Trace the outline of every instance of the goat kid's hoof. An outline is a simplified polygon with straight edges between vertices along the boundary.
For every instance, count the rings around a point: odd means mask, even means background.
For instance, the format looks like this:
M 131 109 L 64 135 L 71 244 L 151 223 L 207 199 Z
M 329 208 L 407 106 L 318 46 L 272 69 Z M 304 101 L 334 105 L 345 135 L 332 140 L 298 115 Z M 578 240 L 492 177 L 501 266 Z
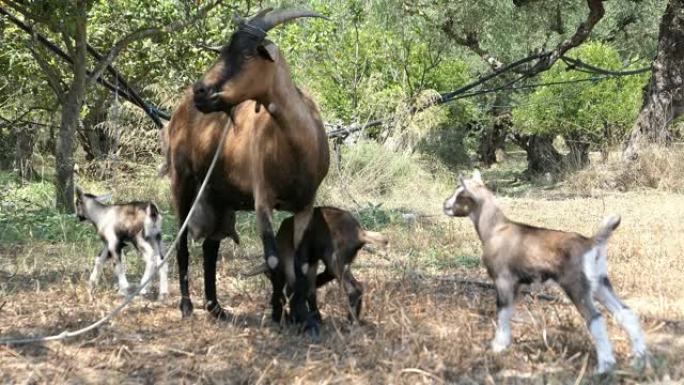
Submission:
M 644 353 L 634 357 L 631 362 L 631 365 L 634 370 L 638 372 L 648 372 L 652 370 L 649 354 L 648 353 Z
M 182 314 L 182 318 L 186 319 L 187 318 L 191 317 L 193 314 L 193 306 L 191 300 L 188 298 L 183 298 L 181 300 L 179 308 L 180 308 Z
M 614 360 L 610 361 L 611 360 L 607 361 L 604 361 L 598 362 L 595 372 L 596 375 L 605 375 L 610 374 L 615 366 L 616 362 Z
M 510 344 L 502 343 L 502 342 L 495 339 L 491 341 L 490 346 L 493 352 L 496 353 L 500 353 L 507 349 L 509 345 Z

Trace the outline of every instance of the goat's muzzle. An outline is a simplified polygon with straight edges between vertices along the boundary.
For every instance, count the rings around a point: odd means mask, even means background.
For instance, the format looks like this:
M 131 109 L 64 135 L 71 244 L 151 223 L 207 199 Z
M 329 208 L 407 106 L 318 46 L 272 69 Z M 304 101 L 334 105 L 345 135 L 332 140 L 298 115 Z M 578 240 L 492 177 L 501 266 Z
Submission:
M 209 87 L 200 81 L 193 86 L 193 102 L 198 110 L 204 113 L 208 113 L 220 111 L 228 112 L 232 109 L 233 105 L 225 102 L 220 96 L 222 95 L 213 87 Z

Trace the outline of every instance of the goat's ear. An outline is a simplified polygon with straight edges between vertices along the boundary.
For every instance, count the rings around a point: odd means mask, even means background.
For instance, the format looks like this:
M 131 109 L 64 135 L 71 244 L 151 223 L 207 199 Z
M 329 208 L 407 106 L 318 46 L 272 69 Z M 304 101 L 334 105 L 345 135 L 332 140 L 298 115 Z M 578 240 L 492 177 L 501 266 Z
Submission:
M 81 198 L 84 192 L 83 191 L 79 186 L 75 186 L 75 191 L 78 198 Z
M 277 49 L 275 45 L 271 42 L 264 42 L 266 43 L 259 44 L 257 47 L 257 51 L 260 55 L 266 59 L 271 61 L 274 62 L 277 56 Z
M 460 175 L 459 176 L 459 180 L 460 184 L 465 192 L 469 192 L 469 190 L 467 186 L 466 187 L 466 182 L 462 174 Z
M 472 179 L 477 182 L 482 183 L 484 183 L 483 182 L 480 171 L 476 169 L 475 169 L 473 173 Z
M 112 194 L 110 193 L 102 195 L 100 195 L 95 197 L 95 201 L 96 200 L 101 203 L 103 203 L 111 199 L 112 198 Z

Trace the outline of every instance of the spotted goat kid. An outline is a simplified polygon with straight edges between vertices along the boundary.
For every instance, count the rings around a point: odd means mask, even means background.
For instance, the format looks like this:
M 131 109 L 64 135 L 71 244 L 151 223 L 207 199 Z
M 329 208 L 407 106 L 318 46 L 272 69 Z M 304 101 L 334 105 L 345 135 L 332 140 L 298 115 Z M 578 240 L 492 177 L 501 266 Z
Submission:
M 155 268 L 155 263 L 159 268 L 159 299 L 163 299 L 168 296 L 167 265 L 163 263 L 163 250 L 161 237 L 162 225 L 162 216 L 154 203 L 137 201 L 128 203 L 107 205 L 102 202 L 110 196 L 97 196 L 84 192 L 77 186 L 76 193 L 76 214 L 80 221 L 90 221 L 95 227 L 98 234 L 104 243 L 102 250 L 96 257 L 94 267 L 89 280 L 89 290 L 91 295 L 95 288 L 104 262 L 109 256 L 114 261 L 116 274 L 118 278 L 119 294 L 127 295 L 129 286 L 122 261 L 122 250 L 126 244 L 131 244 L 141 253 L 146 265 L 141 284 L 151 278 Z M 141 290 L 141 294 L 148 294 L 150 285 L 149 284 Z
M 607 275 L 606 242 L 620 223 L 620 216 L 612 216 L 604 219 L 598 232 L 589 238 L 576 233 L 539 228 L 509 220 L 498 206 L 493 195 L 484 184 L 477 170 L 471 179 L 465 180 L 461 178 L 460 185 L 452 196 L 445 200 L 443 207 L 444 213 L 449 216 L 468 217 L 472 220 L 483 246 L 483 262 L 496 287 L 497 295 L 497 329 L 491 345 L 495 352 L 503 351 L 511 342 L 510 320 L 519 286 L 537 281 L 553 280 L 558 283 L 572 301 L 585 320 L 596 347 L 598 374 L 612 371 L 615 361 L 602 314 L 596 309 L 594 298 L 608 309 L 630 338 L 636 365 L 641 366 L 647 363 L 647 350 L 637 316 L 616 296 Z

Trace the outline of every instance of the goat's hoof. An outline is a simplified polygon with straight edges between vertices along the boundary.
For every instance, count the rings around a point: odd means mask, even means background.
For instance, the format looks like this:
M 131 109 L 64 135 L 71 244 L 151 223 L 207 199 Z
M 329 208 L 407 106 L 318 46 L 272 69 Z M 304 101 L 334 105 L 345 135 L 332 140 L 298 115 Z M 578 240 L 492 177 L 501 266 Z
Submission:
M 193 306 L 191 300 L 188 298 L 182 298 L 179 306 L 182 314 L 182 318 L 188 318 L 192 316 L 193 312 Z
M 491 348 L 494 353 L 500 353 L 507 349 L 509 345 L 501 342 L 495 339 L 496 340 L 492 340 L 490 344 Z
M 209 313 L 215 320 L 225 322 L 230 320 L 230 318 L 226 312 L 222 309 L 220 305 L 216 304 L 212 308 L 208 308 L 206 309 Z
M 608 360 L 604 361 L 599 361 L 595 372 L 596 375 L 606 375 L 612 372 L 613 369 L 615 365 L 616 364 L 614 360 Z
M 305 323 L 304 331 L 312 343 L 318 343 L 321 341 L 320 330 L 320 323 L 315 320 L 314 318 L 307 320 L 306 325 Z
M 651 370 L 651 364 L 649 354 L 645 352 L 635 355 L 631 362 L 631 365 L 634 370 L 638 372 L 646 372 Z

